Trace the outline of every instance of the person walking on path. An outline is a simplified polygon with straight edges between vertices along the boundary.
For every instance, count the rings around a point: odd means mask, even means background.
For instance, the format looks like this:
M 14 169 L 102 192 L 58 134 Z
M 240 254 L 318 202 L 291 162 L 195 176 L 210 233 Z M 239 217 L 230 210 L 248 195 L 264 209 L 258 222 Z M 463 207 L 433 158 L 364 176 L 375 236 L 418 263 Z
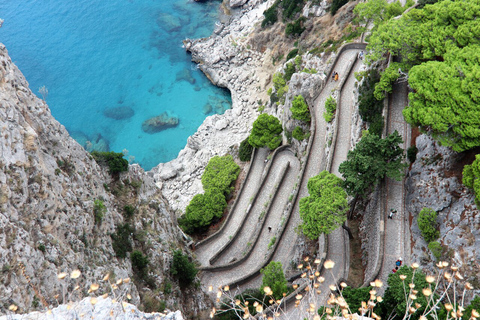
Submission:
M 402 258 L 400 257 L 396 262 L 396 266 L 399 267 L 402 265 Z
M 268 230 L 270 233 L 272 229 L 269 225 Z
M 388 216 L 389 219 L 393 219 L 393 215 L 398 211 L 394 209 L 390 209 L 390 212 Z

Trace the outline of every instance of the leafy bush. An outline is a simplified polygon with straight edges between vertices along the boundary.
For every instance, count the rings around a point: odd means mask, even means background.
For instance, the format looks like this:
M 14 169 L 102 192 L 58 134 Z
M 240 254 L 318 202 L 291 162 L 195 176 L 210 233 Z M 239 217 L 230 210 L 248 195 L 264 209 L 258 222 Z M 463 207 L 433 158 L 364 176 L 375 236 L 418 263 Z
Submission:
M 148 257 L 142 254 L 143 253 L 138 250 L 136 250 L 131 253 L 130 257 L 132 265 L 132 267 L 138 274 L 140 278 L 145 278 L 147 274 L 147 269 L 149 262 Z
M 357 310 L 362 306 L 361 302 L 364 301 L 368 301 L 370 298 L 370 294 L 369 292 L 374 288 L 370 287 L 358 288 L 347 287 L 342 290 L 342 294 L 344 298 L 349 306 L 350 310 Z
M 173 259 L 170 268 L 170 272 L 174 277 L 178 279 L 180 286 L 184 288 L 190 285 L 194 281 L 198 271 L 195 266 L 194 263 L 190 262 L 188 256 L 183 254 L 181 250 L 175 250 L 173 253 Z
M 303 0 L 284 0 L 280 2 L 283 9 L 284 9 L 283 12 L 282 17 L 283 15 L 283 20 L 285 21 L 289 19 L 293 19 L 296 13 L 300 12 L 302 8 L 305 1 Z
M 127 219 L 129 219 L 133 217 L 135 213 L 135 207 L 129 205 L 125 205 L 123 209 L 124 217 Z
M 412 146 L 407 149 L 407 157 L 410 163 L 411 163 L 415 162 L 418 151 L 417 147 L 416 146 Z
M 471 319 L 472 311 L 472 310 L 476 310 L 478 313 L 480 309 L 480 296 L 477 295 L 470 303 L 470 304 L 464 311 L 462 319 Z
M 95 224 L 100 225 L 102 222 L 104 215 L 106 212 L 106 208 L 102 200 L 98 199 L 97 199 L 95 200 L 94 201 L 94 214 Z
M 216 188 L 206 190 L 204 194 L 199 194 L 195 195 L 186 208 L 185 213 L 178 221 L 179 225 L 185 232 L 190 234 L 203 231 L 214 221 L 222 217 L 224 210 L 227 205 L 224 195 Z
M 383 100 L 385 97 L 385 92 L 391 93 L 393 89 L 393 83 L 401 76 L 397 69 L 400 69 L 404 66 L 400 63 L 396 62 L 392 62 L 385 70 L 380 79 L 375 85 L 374 92 L 374 97 L 378 100 Z
M 418 225 L 422 235 L 426 242 L 429 243 L 439 238 L 438 224 L 436 220 L 438 213 L 432 209 L 428 208 L 423 208 L 420 212 L 418 218 Z
M 381 136 L 383 131 L 384 125 L 384 117 L 380 114 L 379 114 L 373 118 L 375 119 L 370 123 L 368 131 L 370 132 L 368 133 L 374 134 L 378 136 Z
M 306 18 L 303 17 L 296 20 L 296 21 L 292 23 L 288 23 L 286 27 L 285 32 L 286 36 L 290 36 L 290 35 L 294 36 L 298 36 L 301 35 L 306 28 L 302 26 L 304 25 L 303 24 L 306 19 Z
M 477 154 L 474 160 L 471 165 L 465 165 L 463 171 L 463 177 L 462 181 L 465 186 L 473 190 L 475 194 L 475 202 L 478 208 L 480 208 L 480 154 Z
M 308 122 L 311 120 L 311 116 L 309 108 L 304 99 L 302 95 L 298 95 L 293 99 L 291 108 L 290 109 L 292 113 L 293 118 L 299 120 L 303 121 Z
M 266 114 L 260 114 L 253 124 L 253 127 L 250 135 L 248 139 L 249 144 L 256 148 L 267 147 L 271 150 L 273 150 L 280 146 L 282 142 L 281 134 L 283 130 L 282 126 L 279 120 L 274 116 Z
M 382 114 L 383 108 L 383 99 L 377 100 L 374 95 L 375 85 L 380 81 L 380 76 L 378 72 L 373 68 L 366 76 L 364 80 L 359 88 L 359 113 L 363 121 L 370 123 L 374 122 Z
M 429 251 L 430 250 L 436 259 L 437 260 L 439 260 L 441 258 L 442 252 L 442 247 L 440 243 L 436 241 L 433 241 L 428 244 Z
M 263 275 L 261 288 L 260 289 L 262 293 L 264 293 L 263 288 L 267 286 L 271 289 L 273 293 L 273 297 L 276 299 L 281 299 L 284 293 L 288 293 L 287 281 L 284 274 L 281 262 L 271 261 L 266 267 L 262 268 L 260 272 Z
M 338 10 L 347 3 L 348 3 L 348 0 L 333 0 L 330 9 L 330 13 L 331 11 L 332 16 L 335 15 Z
M 226 196 L 228 196 L 232 192 L 233 188 L 232 183 L 236 180 L 238 176 L 240 171 L 240 167 L 236 164 L 231 155 L 226 155 L 222 157 L 218 156 L 212 157 L 209 161 L 202 176 L 202 184 L 205 191 L 208 191 L 212 189 L 216 189 Z
M 299 50 L 300 49 L 296 48 L 292 50 L 287 54 L 286 61 L 287 59 L 287 61 L 297 56 L 297 55 L 299 51 Z
M 264 18 L 261 25 L 262 27 L 263 28 L 267 26 L 271 25 L 277 22 L 278 18 L 277 10 L 279 1 L 277 0 L 272 6 L 263 12 Z
M 91 154 L 98 164 L 102 165 L 106 165 L 105 164 L 109 167 L 109 171 L 111 175 L 117 174 L 121 172 L 128 171 L 128 161 L 123 158 L 123 153 L 116 153 L 112 151 L 110 152 L 105 152 L 93 151 Z
M 292 135 L 296 140 L 301 141 L 305 139 L 305 135 L 303 129 L 301 127 L 297 126 L 293 131 Z
M 134 232 L 134 229 L 127 223 L 116 226 L 116 232 L 110 235 L 112 239 L 112 246 L 115 253 L 118 258 L 124 258 L 127 256 L 127 252 L 131 252 L 133 250 L 132 243 L 130 239 L 130 235 Z
M 286 81 L 284 77 L 281 73 L 275 73 L 272 80 L 275 88 L 276 92 L 275 92 L 278 98 L 278 99 L 282 99 L 284 95 L 287 91 L 288 90 L 288 86 L 286 85 Z
M 253 148 L 248 142 L 248 136 L 246 139 L 241 142 L 239 149 L 239 157 L 241 161 L 250 161 L 253 150 Z
M 337 104 L 335 99 L 331 96 L 326 100 L 325 105 L 325 110 L 326 110 L 323 114 L 325 121 L 330 122 L 333 120 L 334 114 L 336 110 Z
M 285 80 L 288 81 L 289 81 L 294 73 L 295 73 L 296 69 L 296 68 L 294 63 L 288 63 L 286 66 L 284 77 Z
M 248 302 L 248 307 L 249 313 L 253 316 L 257 314 L 256 307 L 254 306 L 255 302 L 259 303 L 265 309 L 269 306 L 265 304 L 264 297 L 265 297 L 263 293 L 260 289 L 248 289 L 243 292 L 235 296 L 235 300 L 243 301 Z M 244 315 L 243 310 L 233 310 L 228 300 L 222 302 L 220 307 L 222 311 L 215 315 L 215 319 L 222 320 L 235 320 L 242 319 Z

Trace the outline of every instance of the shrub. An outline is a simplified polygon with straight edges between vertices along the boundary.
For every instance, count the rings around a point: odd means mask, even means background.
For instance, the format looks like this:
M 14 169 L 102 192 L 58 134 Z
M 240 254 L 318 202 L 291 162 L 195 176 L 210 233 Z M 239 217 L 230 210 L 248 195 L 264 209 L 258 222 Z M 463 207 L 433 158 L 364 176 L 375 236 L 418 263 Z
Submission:
M 284 94 L 287 92 L 288 88 L 287 84 L 286 86 L 286 81 L 284 77 L 281 73 L 275 73 L 272 80 L 275 88 L 276 92 L 275 92 L 278 98 L 279 99 L 283 98 Z
M 231 155 L 226 155 L 222 157 L 218 156 L 212 157 L 209 161 L 202 176 L 202 183 L 203 187 L 206 192 L 212 189 L 216 189 L 226 196 L 227 196 L 232 192 L 233 188 L 232 183 L 236 180 L 238 176 L 240 171 L 240 167 L 236 164 Z
M 127 252 L 131 252 L 133 250 L 132 243 L 130 239 L 130 235 L 134 232 L 134 229 L 127 223 L 116 226 L 116 232 L 110 235 L 112 240 L 112 246 L 115 253 L 118 258 L 126 258 Z
M 477 295 L 470 303 L 470 304 L 465 310 L 463 315 L 463 319 L 471 319 L 472 311 L 472 310 L 476 310 L 478 312 L 480 309 L 480 296 Z
M 123 209 L 124 217 L 127 219 L 129 219 L 133 217 L 135 213 L 135 207 L 129 205 L 125 205 Z
M 257 314 L 256 308 L 254 304 L 257 302 L 265 309 L 269 306 L 264 303 L 266 303 L 264 293 L 259 289 L 248 289 L 240 294 L 236 295 L 234 300 L 238 300 L 244 302 L 248 302 L 248 307 L 249 313 L 253 316 Z M 222 320 L 235 320 L 242 319 L 244 315 L 243 309 L 238 310 L 234 310 L 228 300 L 224 300 L 221 304 L 220 310 L 216 316 L 215 314 L 215 319 Z
M 463 177 L 462 181 L 465 186 L 473 190 L 475 194 L 475 202 L 478 209 L 480 206 L 480 154 L 477 154 L 475 159 L 471 165 L 465 165 L 463 171 Z
M 261 288 L 260 289 L 262 293 L 264 293 L 263 288 L 267 286 L 273 291 L 273 297 L 276 299 L 281 299 L 283 296 L 283 294 L 288 292 L 287 281 L 284 274 L 283 269 L 281 262 L 271 261 L 266 267 L 262 268 L 260 272 L 263 275 Z
M 369 128 L 369 132 L 374 134 L 381 135 L 383 130 L 384 120 L 382 115 L 383 107 L 383 99 L 377 100 L 374 95 L 375 85 L 379 82 L 380 78 L 379 73 L 375 70 L 371 70 L 366 76 L 359 89 L 359 113 L 362 118 L 362 120 L 370 124 Z
M 149 262 L 148 257 L 142 254 L 143 253 L 137 250 L 136 250 L 131 253 L 130 257 L 132 265 L 132 267 L 138 274 L 140 278 L 145 278 L 147 274 L 147 269 Z
M 102 222 L 104 215 L 106 212 L 106 208 L 102 200 L 98 199 L 97 199 L 95 200 L 94 201 L 94 214 L 95 224 L 100 225 Z
M 114 175 L 124 171 L 128 171 L 128 161 L 123 158 L 123 153 L 116 153 L 112 151 L 110 152 L 105 152 L 93 151 L 91 154 L 98 164 L 103 165 L 108 165 L 110 174 Z
M 347 3 L 348 3 L 348 0 L 333 0 L 330 9 L 330 13 L 331 11 L 332 16 L 335 15 L 338 10 Z
M 303 27 L 303 24 L 306 19 L 303 17 L 296 20 L 296 21 L 292 23 L 288 23 L 286 27 L 285 32 L 286 36 L 290 36 L 290 35 L 294 36 L 298 36 L 302 34 L 305 29 L 305 27 Z
M 418 151 L 417 147 L 416 146 L 412 146 L 407 149 L 407 157 L 410 163 L 411 163 L 415 162 Z
M 181 287 L 186 287 L 190 285 L 194 281 L 198 271 L 195 266 L 194 263 L 190 262 L 188 256 L 183 254 L 181 250 L 175 250 L 173 253 L 173 258 L 170 269 L 170 273 L 176 278 L 177 278 Z
M 287 54 L 286 61 L 287 59 L 287 61 L 297 56 L 297 55 L 299 51 L 299 50 L 300 49 L 296 48 L 292 50 Z
M 293 131 L 292 135 L 296 140 L 301 141 L 305 139 L 305 135 L 303 129 L 301 127 L 297 126 Z
M 437 216 L 437 212 L 432 209 L 428 208 L 423 208 L 420 212 L 418 218 L 418 225 L 422 235 L 426 242 L 429 243 L 436 240 L 439 236 L 438 225 L 436 221 Z
M 290 109 L 292 113 L 293 118 L 299 120 L 303 121 L 308 122 L 311 120 L 311 116 L 309 108 L 304 99 L 302 95 L 298 95 L 293 99 L 291 108 Z
M 282 144 L 282 139 L 281 134 L 283 130 L 282 126 L 279 120 L 274 116 L 266 114 L 260 114 L 253 124 L 253 127 L 250 135 L 248 141 L 250 145 L 256 148 L 267 147 L 271 150 L 275 149 Z
M 284 0 L 280 2 L 283 9 L 284 9 L 283 12 L 282 17 L 283 15 L 283 20 L 286 21 L 288 19 L 293 19 L 296 13 L 300 12 L 303 6 L 304 0 Z
M 224 210 L 227 205 L 224 195 L 216 188 L 206 190 L 204 194 L 199 194 L 195 195 L 185 210 L 185 215 L 178 220 L 180 226 L 185 232 L 190 234 L 199 231 L 199 232 L 203 231 L 214 221 L 222 217 Z
M 380 137 L 382 134 L 384 126 L 384 118 L 381 114 L 377 114 L 377 115 L 371 123 L 370 121 L 369 128 L 369 133 L 374 134 Z
M 251 160 L 251 156 L 253 151 L 253 147 L 249 144 L 248 140 L 248 136 L 246 139 L 241 142 L 239 149 L 239 157 L 241 161 L 249 161 Z
M 439 260 L 441 257 L 442 251 L 442 247 L 440 243 L 436 241 L 433 241 L 428 244 L 429 251 L 430 250 L 436 259 L 437 260 Z
M 262 27 L 263 28 L 269 25 L 271 25 L 277 22 L 278 19 L 277 14 L 277 9 L 279 1 L 277 0 L 272 6 L 263 12 L 264 18 L 261 25 Z
M 296 69 L 295 64 L 293 63 L 288 63 L 286 66 L 284 77 L 285 81 L 289 81 L 294 73 L 295 73 Z
M 326 100 L 325 105 L 325 110 L 326 110 L 323 115 L 325 120 L 325 121 L 330 122 L 333 120 L 334 114 L 336 110 L 336 105 L 337 107 L 336 100 L 331 96 Z
M 347 287 L 342 290 L 342 294 L 347 303 L 348 303 L 350 310 L 358 310 L 362 305 L 362 301 L 368 301 L 370 298 L 370 294 L 369 292 L 374 288 L 370 287 L 358 288 Z
M 44 253 L 46 252 L 46 248 L 44 244 L 40 243 L 42 244 L 39 244 L 37 248 L 38 248 L 38 250 L 42 251 Z

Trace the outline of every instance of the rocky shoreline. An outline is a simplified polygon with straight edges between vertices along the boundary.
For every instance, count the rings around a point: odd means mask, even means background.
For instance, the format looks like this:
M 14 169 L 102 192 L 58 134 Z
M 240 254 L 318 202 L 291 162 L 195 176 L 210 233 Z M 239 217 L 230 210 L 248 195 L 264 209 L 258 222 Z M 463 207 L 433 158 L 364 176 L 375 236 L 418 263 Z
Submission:
M 229 89 L 232 96 L 232 108 L 228 110 L 222 115 L 215 115 L 207 117 L 195 133 L 189 137 L 185 148 L 180 151 L 177 158 L 169 162 L 160 164 L 150 171 L 163 194 L 174 210 L 183 210 L 195 194 L 204 192 L 200 180 L 203 170 L 211 157 L 225 154 L 232 151 L 232 146 L 238 145 L 247 137 L 253 122 L 258 114 L 256 110 L 259 100 L 267 101 L 266 88 L 270 82 L 271 74 L 271 64 L 266 66 L 266 56 L 268 52 L 261 53 L 250 49 L 247 43 L 249 35 L 254 31 L 255 27 L 263 18 L 263 11 L 271 5 L 271 1 L 251 0 L 240 8 L 232 8 L 232 5 L 243 4 L 247 1 L 226 1 L 222 5 L 224 11 L 231 14 L 229 21 L 223 24 L 218 23 L 215 32 L 209 37 L 196 40 L 186 39 L 184 43 L 186 50 L 192 54 L 192 60 L 198 63 L 200 68 L 215 85 Z

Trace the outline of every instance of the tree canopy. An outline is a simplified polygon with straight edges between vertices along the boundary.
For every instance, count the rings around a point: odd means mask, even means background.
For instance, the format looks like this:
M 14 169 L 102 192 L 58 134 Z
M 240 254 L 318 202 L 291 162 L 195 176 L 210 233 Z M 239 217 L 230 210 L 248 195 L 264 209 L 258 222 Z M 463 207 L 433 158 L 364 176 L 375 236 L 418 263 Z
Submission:
M 288 293 L 287 281 L 284 274 L 281 262 L 271 261 L 267 266 L 261 269 L 261 273 L 263 276 L 262 281 L 262 285 L 260 289 L 264 293 L 263 288 L 267 286 L 271 289 L 273 293 L 273 297 L 276 299 L 281 299 L 284 293 Z
M 467 187 L 473 190 L 475 194 L 475 201 L 478 209 L 480 206 L 480 154 L 477 154 L 475 159 L 471 165 L 465 165 L 463 171 L 463 184 Z
M 219 156 L 215 156 L 210 159 L 206 167 L 201 179 L 204 190 L 207 191 L 213 189 L 217 189 L 226 196 L 230 194 L 233 189 L 232 184 L 237 178 L 240 171 L 240 167 L 236 164 L 231 155 L 226 155 L 221 157 Z
M 253 124 L 253 127 L 250 135 L 248 141 L 252 146 L 256 148 L 267 147 L 272 150 L 277 148 L 282 143 L 282 139 L 281 134 L 283 130 L 282 126 L 278 118 L 274 116 L 266 114 L 260 114 Z
M 418 218 L 418 225 L 422 235 L 427 243 L 437 240 L 439 236 L 438 224 L 436 220 L 438 213 L 430 208 L 423 208 L 420 212 Z
M 193 263 L 189 261 L 188 255 L 183 254 L 181 250 L 173 250 L 173 259 L 170 268 L 170 273 L 178 279 L 179 283 L 182 287 L 185 287 L 192 283 L 195 279 L 196 275 L 198 271 Z
M 328 234 L 344 223 L 347 219 L 346 215 L 348 208 L 347 194 L 342 187 L 342 180 L 338 177 L 326 171 L 322 171 L 320 174 L 309 179 L 307 186 L 309 192 L 309 196 L 305 197 L 300 200 L 300 216 L 303 221 L 300 227 L 305 236 L 313 240 L 318 238 L 323 233 Z
M 378 181 L 386 176 L 399 181 L 403 175 L 403 170 L 406 165 L 402 162 L 404 158 L 403 150 L 399 145 L 403 142 L 401 136 L 396 131 L 383 139 L 377 135 L 368 133 L 364 134 L 353 150 L 350 150 L 347 155 L 347 160 L 340 164 L 339 171 L 342 175 L 344 179 L 343 185 L 347 193 L 352 196 L 363 196 L 370 192 L 372 187 L 376 185 Z
M 108 152 L 93 151 L 91 154 L 97 163 L 104 165 L 104 164 L 108 165 L 110 174 L 114 175 L 124 171 L 128 171 L 128 161 L 122 157 L 125 156 L 121 153 L 116 153 L 112 151 Z
M 291 108 L 290 109 L 292 113 L 293 118 L 299 120 L 307 122 L 311 121 L 311 117 L 309 108 L 304 99 L 302 95 L 298 95 L 293 99 Z
M 402 72 L 408 72 L 408 82 L 413 91 L 409 96 L 409 105 L 402 111 L 407 122 L 430 134 L 444 145 L 449 146 L 454 150 L 460 152 L 480 145 L 480 29 L 477 24 L 480 13 L 480 2 L 473 0 L 457 1 L 445 0 L 423 8 L 412 10 L 396 20 L 392 19 L 383 24 L 372 34 L 369 45 L 370 59 L 376 60 L 382 58 L 388 52 L 402 57 L 403 65 Z

